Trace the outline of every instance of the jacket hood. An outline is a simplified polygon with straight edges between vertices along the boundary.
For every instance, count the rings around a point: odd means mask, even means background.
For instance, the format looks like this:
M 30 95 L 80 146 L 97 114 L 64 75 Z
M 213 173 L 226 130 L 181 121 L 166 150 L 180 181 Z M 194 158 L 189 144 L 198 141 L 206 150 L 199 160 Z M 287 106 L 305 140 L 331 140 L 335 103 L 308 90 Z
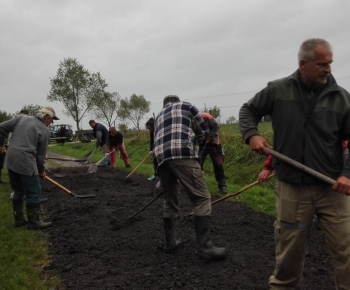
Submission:
M 109 130 L 109 132 L 111 132 L 115 134 L 117 134 L 117 129 L 116 131 L 115 127 L 110 127 Z

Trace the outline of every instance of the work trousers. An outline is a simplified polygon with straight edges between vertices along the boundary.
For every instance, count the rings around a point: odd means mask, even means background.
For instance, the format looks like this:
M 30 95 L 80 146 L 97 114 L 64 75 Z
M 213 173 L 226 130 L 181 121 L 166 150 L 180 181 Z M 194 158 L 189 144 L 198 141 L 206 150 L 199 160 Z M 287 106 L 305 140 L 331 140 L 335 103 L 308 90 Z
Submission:
M 196 216 L 206 216 L 211 215 L 211 196 L 207 188 L 205 180 L 199 163 L 194 159 L 173 159 L 165 162 L 159 166 L 158 171 L 164 193 L 163 218 L 177 218 L 177 214 L 179 210 L 179 202 L 178 198 L 179 190 L 179 182 L 185 190 L 190 200 L 194 206 L 193 214 Z
M 114 148 L 115 150 L 114 152 L 110 154 L 110 159 L 112 167 L 116 167 L 116 153 L 119 149 L 119 151 L 123 160 L 125 164 L 125 165 L 129 163 L 128 158 L 128 156 L 126 150 L 124 146 L 124 144 L 117 146 L 110 146 L 110 150 L 111 152 Z
M 213 144 L 210 143 L 206 144 L 201 154 L 201 167 L 203 171 L 203 166 L 207 156 L 209 154 L 210 157 L 213 164 L 214 171 L 216 180 L 219 188 L 226 186 L 226 181 L 223 166 L 223 162 L 224 160 L 221 145 Z
M 12 200 L 15 201 L 19 201 L 24 199 L 24 195 L 26 198 L 26 204 L 30 207 L 34 207 L 40 204 L 41 186 L 40 179 L 38 175 L 34 175 L 30 176 L 20 174 L 13 171 L 9 169 L 8 172 L 11 185 L 12 189 L 14 193 Z
M 331 186 L 327 185 L 317 185 L 295 184 L 281 181 L 277 181 L 275 189 L 276 196 L 277 218 L 275 222 L 276 266 L 273 274 L 269 279 L 269 289 L 294 289 L 301 278 L 310 235 L 312 227 L 313 214 L 317 214 L 322 230 L 324 234 L 333 259 L 335 288 L 338 290 L 350 290 L 350 197 L 333 191 Z

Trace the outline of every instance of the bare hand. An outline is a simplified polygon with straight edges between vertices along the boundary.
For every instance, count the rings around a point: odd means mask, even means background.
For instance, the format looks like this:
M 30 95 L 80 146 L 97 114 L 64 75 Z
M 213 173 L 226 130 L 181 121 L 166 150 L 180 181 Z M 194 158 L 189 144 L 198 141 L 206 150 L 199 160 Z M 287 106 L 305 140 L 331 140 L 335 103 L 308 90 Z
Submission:
M 333 190 L 346 195 L 349 196 L 350 196 L 350 179 L 344 176 L 340 176 L 337 180 L 335 184 L 333 186 Z
M 265 147 L 272 148 L 272 147 L 264 138 L 259 135 L 255 135 L 255 136 L 250 137 L 249 142 L 250 149 L 262 155 L 264 155 L 268 156 L 270 154 L 266 151 Z
M 44 170 L 43 172 L 39 174 L 39 176 L 41 179 L 45 179 L 46 176 L 46 172 Z
M 269 170 L 265 170 L 267 169 L 263 170 L 259 173 L 258 177 L 258 181 L 261 182 L 262 182 L 266 181 L 267 177 L 271 174 L 271 171 Z

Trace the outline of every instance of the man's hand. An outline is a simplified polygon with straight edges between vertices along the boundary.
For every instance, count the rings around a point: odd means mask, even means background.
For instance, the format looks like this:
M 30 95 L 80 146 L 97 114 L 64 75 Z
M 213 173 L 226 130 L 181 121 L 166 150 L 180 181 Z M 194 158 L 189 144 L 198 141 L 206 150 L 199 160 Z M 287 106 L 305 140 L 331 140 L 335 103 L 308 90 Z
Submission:
M 267 177 L 272 173 L 270 172 L 272 171 L 268 170 L 265 169 L 261 171 L 258 176 L 258 180 L 259 182 L 263 182 L 266 181 Z
M 344 176 L 340 176 L 337 180 L 335 184 L 333 186 L 333 190 L 346 195 L 349 196 L 350 196 L 350 179 Z
M 272 148 L 272 147 L 264 138 L 259 135 L 256 135 L 249 138 L 249 143 L 250 149 L 262 155 L 266 155 L 267 156 L 269 155 L 265 148 L 265 147 Z
M 44 171 L 41 173 L 39 173 L 39 177 L 42 179 L 45 179 L 46 175 L 46 172 Z

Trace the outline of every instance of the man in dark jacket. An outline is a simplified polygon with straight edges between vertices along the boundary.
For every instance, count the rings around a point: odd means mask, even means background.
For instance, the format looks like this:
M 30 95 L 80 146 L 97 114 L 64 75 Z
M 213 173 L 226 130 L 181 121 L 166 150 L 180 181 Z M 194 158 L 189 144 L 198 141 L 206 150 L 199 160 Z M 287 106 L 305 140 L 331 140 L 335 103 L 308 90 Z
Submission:
M 279 152 L 335 180 L 333 187 L 313 177 L 276 158 L 274 165 L 277 178 L 276 190 L 277 219 L 275 223 L 276 268 L 269 280 L 269 289 L 291 289 L 297 286 L 302 274 L 314 214 L 317 214 L 333 258 L 336 289 L 350 289 L 350 200 L 349 196 L 350 182 L 350 159 L 346 161 L 344 166 L 342 140 L 350 139 L 350 94 L 337 84 L 331 72 L 331 66 L 333 55 L 330 44 L 322 39 L 309 39 L 302 43 L 298 55 L 299 69 L 288 77 L 271 82 L 253 98 L 242 106 L 239 116 L 239 123 L 243 138 L 250 148 L 258 153 L 268 155 L 266 147 L 271 147 L 267 141 L 259 135 L 257 128 L 259 120 L 265 115 L 271 115 L 274 132 L 274 149 Z
M 210 133 L 207 139 L 207 141 L 203 148 L 201 152 L 201 157 L 200 159 L 202 171 L 203 170 L 203 166 L 207 156 L 209 154 L 213 164 L 215 175 L 219 190 L 223 193 L 227 193 L 226 179 L 225 177 L 223 165 L 224 158 L 219 136 L 219 131 L 220 125 L 211 114 L 206 112 L 202 112 L 201 116 L 205 122 L 208 128 Z
M 93 133 L 96 140 L 96 148 L 101 147 L 103 156 L 105 155 L 105 146 L 107 138 L 108 132 L 107 128 L 103 125 L 99 123 L 97 123 L 93 120 L 90 120 L 89 123 L 90 127 L 93 128 Z M 108 158 L 106 158 L 101 162 L 101 166 L 107 166 L 108 162 Z

